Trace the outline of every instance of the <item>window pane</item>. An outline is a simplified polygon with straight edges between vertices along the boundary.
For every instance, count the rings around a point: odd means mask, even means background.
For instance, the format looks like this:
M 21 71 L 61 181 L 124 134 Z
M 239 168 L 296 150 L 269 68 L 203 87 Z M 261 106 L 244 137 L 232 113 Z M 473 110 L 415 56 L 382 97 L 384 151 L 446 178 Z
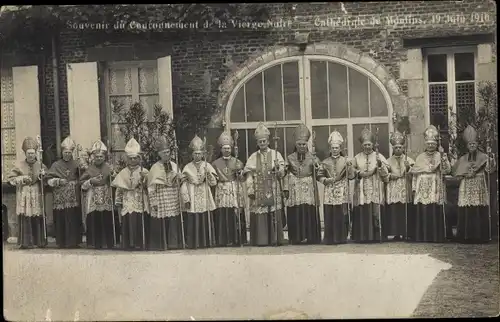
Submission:
M 248 157 L 258 149 L 258 147 L 254 136 L 255 130 L 256 129 L 248 129 L 247 132 L 248 141 L 247 156 Z M 272 131 L 271 134 L 272 136 Z M 246 160 L 245 161 L 246 163 Z
M 300 88 L 298 62 L 291 62 L 283 64 L 283 84 L 284 90 L 285 112 L 285 120 L 300 120 Z
M 244 103 L 245 105 L 244 96 L 245 86 L 242 86 L 238 91 L 232 104 L 231 108 L 231 112 L 230 121 L 233 122 L 245 122 L 246 115 L 245 110 L 245 108 Z
M 264 72 L 265 103 L 266 115 L 266 121 L 279 121 L 283 120 L 283 109 L 282 88 L 281 65 L 277 65 L 267 69 Z
M 443 82 L 447 81 L 447 63 L 446 54 L 442 54 L 438 55 L 430 55 L 427 57 L 428 65 L 428 74 L 429 82 Z
M 121 122 L 123 117 L 124 113 L 126 113 L 132 104 L 132 96 L 110 96 L 109 98 L 110 102 L 112 119 L 111 123 Z
M 371 130 L 374 135 L 376 134 L 376 130 L 378 127 L 378 137 L 377 141 L 379 145 L 379 153 L 383 155 L 385 158 L 389 158 L 389 137 L 388 124 L 357 124 L 353 126 L 353 135 L 354 143 L 353 141 L 354 153 L 355 155 L 362 152 L 362 148 L 361 143 L 359 139 L 363 130 L 365 127 Z
M 370 101 L 371 115 L 372 117 L 379 116 L 388 116 L 387 103 L 379 87 L 371 80 L 370 81 Z
M 348 118 L 348 106 L 347 83 L 347 67 L 341 64 L 328 62 L 329 93 L 330 97 L 329 101 L 330 103 L 330 118 Z
M 140 102 L 142 106 L 145 110 L 147 114 L 148 118 L 148 120 L 152 120 L 154 111 L 154 106 L 159 103 L 159 96 L 157 95 L 141 95 L 140 98 Z
M 139 87 L 140 93 L 158 93 L 158 77 L 157 68 L 139 68 Z
M 262 72 L 256 75 L 249 81 L 245 84 L 246 96 L 247 121 L 251 122 L 255 122 L 264 121 L 263 100 L 262 75 Z
M 131 67 L 126 69 L 109 69 L 109 87 L 110 95 L 121 94 L 132 94 L 132 71 Z
M 448 129 L 448 92 L 446 84 L 429 84 L 429 97 L 430 119 L 430 123 L 436 126 L 440 125 L 442 129 Z
M 312 119 L 328 119 L 328 91 L 327 87 L 328 85 L 326 72 L 327 65 L 327 61 L 310 61 L 311 83 L 311 95 Z
M 456 84 L 456 103 L 457 115 L 458 119 L 471 122 L 474 120 L 475 112 L 475 85 L 472 81 L 471 83 L 462 83 Z
M 295 151 L 295 142 L 294 133 L 295 127 L 289 127 L 285 128 L 286 132 L 285 131 L 286 141 L 286 149 L 285 154 L 287 155 L 283 155 L 283 157 L 287 156 L 291 154 Z
M 122 124 L 114 124 L 112 125 L 111 134 L 111 142 L 109 142 L 110 146 L 111 146 L 111 150 L 115 151 L 120 150 L 124 150 L 126 143 L 126 134 L 125 130 L 126 126 Z M 104 142 L 105 144 L 108 142 Z
M 369 117 L 368 94 L 368 78 L 364 75 L 353 69 L 349 68 L 349 88 L 350 98 L 349 96 L 350 104 L 350 117 Z
M 474 61 L 474 53 L 458 53 L 454 55 L 455 59 L 454 63 L 455 65 L 455 81 L 459 81 L 475 80 Z

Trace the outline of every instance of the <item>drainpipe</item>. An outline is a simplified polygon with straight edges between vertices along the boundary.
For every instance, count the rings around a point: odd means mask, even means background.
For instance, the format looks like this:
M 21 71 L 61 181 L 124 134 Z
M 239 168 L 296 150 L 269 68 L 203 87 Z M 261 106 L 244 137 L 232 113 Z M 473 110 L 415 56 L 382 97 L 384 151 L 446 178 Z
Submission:
M 61 136 L 60 113 L 60 99 L 59 84 L 58 69 L 58 65 L 56 45 L 56 37 L 54 34 L 52 37 L 52 60 L 53 78 L 54 100 L 55 126 L 56 124 L 56 146 L 57 156 L 61 158 Z

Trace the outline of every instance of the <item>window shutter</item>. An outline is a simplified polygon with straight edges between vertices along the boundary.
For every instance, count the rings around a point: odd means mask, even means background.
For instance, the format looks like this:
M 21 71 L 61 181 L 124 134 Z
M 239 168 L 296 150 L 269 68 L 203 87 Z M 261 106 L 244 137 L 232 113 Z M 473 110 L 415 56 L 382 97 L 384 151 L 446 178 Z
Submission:
M 170 116 L 173 120 L 173 105 L 172 82 L 171 59 L 171 55 L 157 59 L 158 69 L 158 74 L 159 96 L 159 100 L 160 104 L 163 108 Z
M 98 72 L 96 62 L 81 63 L 67 64 L 68 107 L 69 111 L 70 135 L 74 141 L 85 149 L 90 149 L 95 140 L 101 139 L 100 122 Z
M 36 136 L 41 135 L 41 124 L 39 98 L 38 66 L 25 66 L 21 67 L 13 67 L 12 71 L 13 79 L 14 108 L 15 122 L 16 150 L 17 161 L 25 158 L 24 153 L 21 149 L 23 140 L 28 136 L 30 136 L 36 139 Z

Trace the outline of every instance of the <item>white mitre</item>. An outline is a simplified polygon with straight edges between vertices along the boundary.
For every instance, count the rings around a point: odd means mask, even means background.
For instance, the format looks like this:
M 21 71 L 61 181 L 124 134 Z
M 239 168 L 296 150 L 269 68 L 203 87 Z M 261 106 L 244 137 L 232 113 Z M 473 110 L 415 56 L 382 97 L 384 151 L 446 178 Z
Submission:
M 127 143 L 124 150 L 127 156 L 129 157 L 133 157 L 138 156 L 141 152 L 141 148 L 139 143 L 133 138 L 131 138 Z

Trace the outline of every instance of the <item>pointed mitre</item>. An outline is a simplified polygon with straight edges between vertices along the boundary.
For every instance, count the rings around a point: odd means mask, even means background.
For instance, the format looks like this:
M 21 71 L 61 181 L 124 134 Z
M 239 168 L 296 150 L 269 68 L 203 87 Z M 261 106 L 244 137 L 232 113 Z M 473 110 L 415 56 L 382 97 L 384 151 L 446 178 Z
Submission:
M 93 143 L 91 150 L 92 153 L 102 153 L 107 151 L 107 147 L 106 146 L 101 140 L 98 140 Z
M 362 144 L 366 142 L 369 142 L 374 143 L 375 139 L 374 135 L 373 134 L 369 129 L 365 128 L 362 132 L 359 138 L 359 140 Z
M 264 138 L 269 138 L 270 134 L 270 133 L 269 129 L 262 123 L 259 123 L 255 131 L 254 136 L 256 140 L 258 140 Z
M 29 150 L 31 149 L 36 150 L 38 149 L 38 144 L 36 140 L 34 138 L 30 137 L 26 137 L 23 142 L 22 145 L 22 149 L 25 153 Z
M 230 132 L 226 131 L 225 131 L 219 136 L 218 140 L 218 144 L 222 147 L 227 145 L 232 147 L 234 143 L 231 135 Z
M 404 145 L 406 141 L 406 139 L 404 135 L 398 131 L 396 129 L 396 131 L 392 133 L 390 137 L 390 141 L 391 145 Z
M 205 142 L 197 135 L 195 135 L 195 136 L 192 140 L 189 145 L 189 148 L 194 152 L 203 151 L 205 146 Z
M 131 138 L 127 143 L 124 150 L 127 156 L 132 157 L 136 156 L 140 154 L 141 150 L 140 144 L 133 138 Z
M 295 142 L 308 142 L 310 138 L 311 134 L 307 126 L 303 124 L 299 124 L 295 129 L 294 134 Z
M 477 142 L 477 132 L 474 127 L 473 127 L 470 125 L 468 125 L 463 132 L 463 138 L 466 143 L 475 142 Z
M 429 143 L 433 142 L 437 144 L 438 140 L 439 133 L 437 129 L 434 125 L 430 125 L 424 132 L 424 139 L 425 143 Z
M 63 151 L 66 150 L 72 151 L 75 149 L 76 145 L 76 143 L 68 136 L 63 140 L 61 144 L 61 148 Z
M 331 146 L 339 145 L 337 146 L 339 146 L 343 144 L 344 140 L 342 136 L 339 132 L 334 130 L 330 135 L 328 139 L 328 144 Z

